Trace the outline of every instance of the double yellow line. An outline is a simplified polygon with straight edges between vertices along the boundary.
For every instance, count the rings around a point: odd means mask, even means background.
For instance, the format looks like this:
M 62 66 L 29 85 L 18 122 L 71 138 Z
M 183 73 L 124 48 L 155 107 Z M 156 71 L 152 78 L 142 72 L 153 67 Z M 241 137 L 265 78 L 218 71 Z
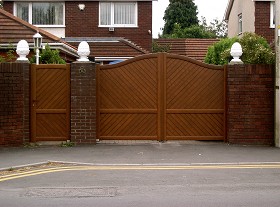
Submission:
M 39 169 L 27 171 L 15 173 L 11 172 L 11 174 L 0 176 L 0 182 L 26 177 L 44 174 L 51 173 L 67 171 L 73 171 L 96 170 L 102 170 L 106 171 L 111 170 L 154 170 L 152 171 L 159 170 L 209 170 L 232 169 L 280 169 L 280 164 L 224 164 L 216 165 L 187 165 L 179 166 L 181 165 L 172 166 L 166 165 L 168 166 L 162 165 L 100 165 L 90 166 L 86 165 L 80 166 L 55 167 L 49 168 Z

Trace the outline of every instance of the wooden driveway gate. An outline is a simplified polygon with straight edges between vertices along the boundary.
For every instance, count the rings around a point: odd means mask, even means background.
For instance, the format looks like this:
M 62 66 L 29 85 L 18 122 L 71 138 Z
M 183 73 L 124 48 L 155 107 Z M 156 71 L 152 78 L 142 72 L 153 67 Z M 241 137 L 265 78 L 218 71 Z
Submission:
M 225 72 L 224 67 L 207 65 L 185 57 L 162 53 L 141 56 L 115 65 L 97 66 L 97 138 L 101 140 L 144 140 L 144 139 L 161 141 L 172 140 L 224 140 L 225 134 Z
M 69 64 L 65 65 L 38 65 L 32 64 L 31 69 L 31 142 L 44 141 L 65 141 L 69 139 L 70 129 L 70 68 Z

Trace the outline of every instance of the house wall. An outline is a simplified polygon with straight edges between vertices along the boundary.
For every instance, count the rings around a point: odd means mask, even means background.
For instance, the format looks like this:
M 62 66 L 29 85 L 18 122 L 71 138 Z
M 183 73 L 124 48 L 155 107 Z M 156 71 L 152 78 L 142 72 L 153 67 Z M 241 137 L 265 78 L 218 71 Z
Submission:
M 274 41 L 275 37 L 275 32 L 274 34 L 275 29 L 274 28 L 270 28 L 270 2 L 268 1 L 258 1 L 256 2 L 255 3 L 255 31 L 257 34 L 262 36 L 266 38 L 269 43 L 271 43 Z
M 77 6 L 77 2 L 66 2 L 65 6 L 66 8 L 66 25 L 65 36 L 68 37 L 123 37 L 132 41 L 141 47 L 151 52 L 152 42 L 152 35 L 148 33 L 148 30 L 152 31 L 152 1 L 142 2 L 138 2 L 138 28 L 115 28 L 114 32 L 109 31 L 108 27 L 98 27 L 99 21 L 99 2 L 82 2 L 86 5 L 84 11 L 80 11 Z
M 12 14 L 13 14 L 13 2 L 7 1 L 9 2 L 5 1 L 3 4 L 3 6 L 4 10 Z
M 65 24 L 65 37 L 122 37 L 128 39 L 141 47 L 146 50 L 151 51 L 152 45 L 152 1 L 148 1 L 138 2 L 138 27 L 134 28 L 115 28 L 115 32 L 110 32 L 108 28 L 98 27 L 99 21 L 99 2 L 93 1 L 80 2 L 85 4 L 85 9 L 82 11 L 80 11 L 75 1 L 66 1 L 65 4 L 65 17 L 66 15 Z M 5 10 L 13 14 L 13 2 L 5 2 L 4 5 Z M 63 37 L 64 33 L 59 32 L 59 37 Z M 47 31 L 51 32 L 55 30 L 48 28 Z M 151 33 L 148 32 L 150 29 Z
M 229 28 L 228 32 L 228 36 L 230 37 L 234 37 L 238 35 L 239 35 L 238 26 L 238 15 L 242 13 L 242 28 L 243 32 L 255 32 L 254 21 L 255 8 L 254 3 L 252 0 L 235 0 L 233 4 L 231 12 L 229 17 L 228 24 L 228 28 Z

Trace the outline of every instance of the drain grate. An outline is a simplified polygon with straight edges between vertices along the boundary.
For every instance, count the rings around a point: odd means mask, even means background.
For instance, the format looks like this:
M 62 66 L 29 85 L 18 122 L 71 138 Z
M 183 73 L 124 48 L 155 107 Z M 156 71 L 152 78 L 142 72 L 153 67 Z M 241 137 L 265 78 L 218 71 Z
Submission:
M 37 197 L 52 198 L 73 197 L 112 197 L 116 196 L 117 191 L 117 187 L 60 187 L 56 188 L 29 188 L 25 194 L 25 196 L 30 197 Z

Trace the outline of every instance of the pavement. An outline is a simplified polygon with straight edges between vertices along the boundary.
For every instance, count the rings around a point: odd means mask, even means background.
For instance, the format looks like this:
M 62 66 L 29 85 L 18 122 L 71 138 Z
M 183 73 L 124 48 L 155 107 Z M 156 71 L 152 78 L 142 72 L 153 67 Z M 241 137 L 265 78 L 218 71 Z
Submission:
M 75 163 L 95 165 L 188 165 L 221 164 L 226 164 L 265 163 L 280 163 L 280 148 L 264 146 L 252 146 L 230 145 L 226 143 L 220 142 L 186 141 L 172 141 L 163 143 L 155 141 L 132 141 L 130 142 L 101 142 L 96 145 L 78 146 L 71 147 L 51 146 L 22 147 L 16 148 L 0 148 L 0 170 L 15 168 L 19 168 L 24 166 L 40 164 L 54 161 L 68 163 Z

